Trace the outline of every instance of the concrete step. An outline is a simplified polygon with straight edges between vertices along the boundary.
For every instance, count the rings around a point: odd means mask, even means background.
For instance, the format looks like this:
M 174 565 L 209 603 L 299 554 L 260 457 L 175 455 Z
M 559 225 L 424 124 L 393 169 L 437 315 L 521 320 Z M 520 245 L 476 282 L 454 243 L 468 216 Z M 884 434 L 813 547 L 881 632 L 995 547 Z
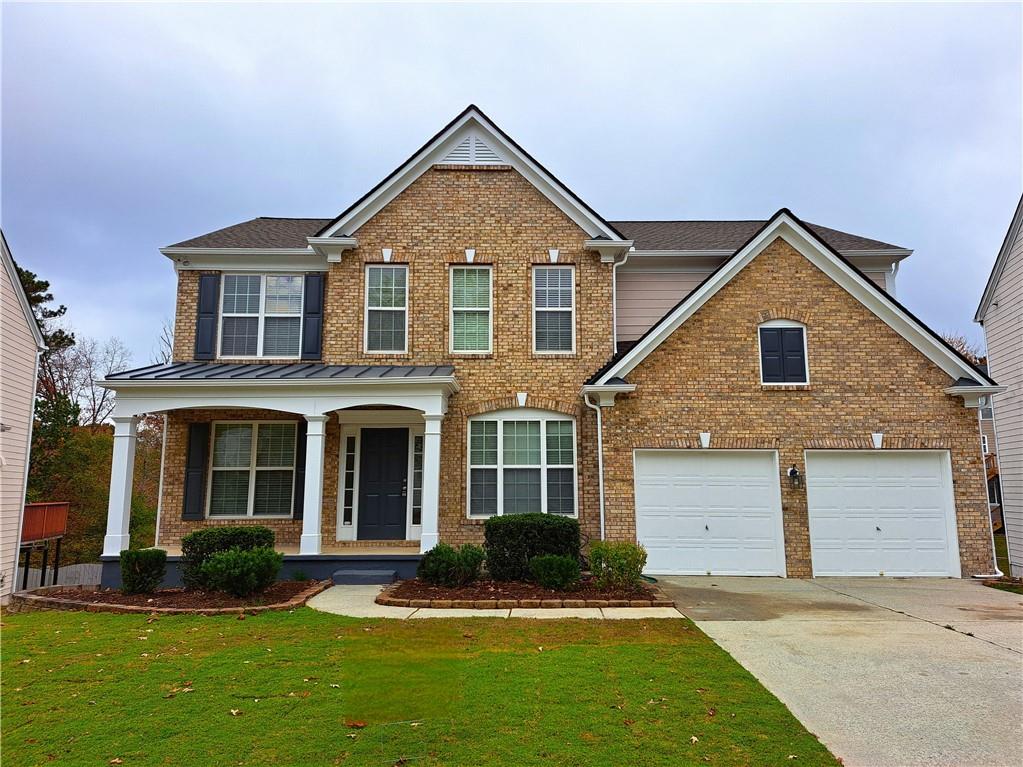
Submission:
M 342 569 L 334 572 L 332 576 L 333 583 L 337 585 L 364 585 L 389 584 L 397 581 L 397 572 L 392 570 L 347 569 Z

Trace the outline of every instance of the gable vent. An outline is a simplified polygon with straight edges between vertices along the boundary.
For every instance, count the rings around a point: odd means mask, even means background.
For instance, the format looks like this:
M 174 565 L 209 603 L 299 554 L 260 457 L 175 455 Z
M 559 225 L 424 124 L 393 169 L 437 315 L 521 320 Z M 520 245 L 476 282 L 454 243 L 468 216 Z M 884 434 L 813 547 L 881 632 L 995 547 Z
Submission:
M 503 164 L 505 160 L 478 136 L 474 134 L 469 134 L 441 160 L 441 164 L 477 165 L 484 164 Z

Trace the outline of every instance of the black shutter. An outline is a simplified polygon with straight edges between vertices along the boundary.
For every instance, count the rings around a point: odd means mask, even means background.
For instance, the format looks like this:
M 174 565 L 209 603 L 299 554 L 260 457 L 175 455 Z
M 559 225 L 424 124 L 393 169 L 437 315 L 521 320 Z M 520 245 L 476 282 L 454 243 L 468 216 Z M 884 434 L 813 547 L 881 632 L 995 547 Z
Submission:
M 305 475 L 307 422 L 303 420 L 297 423 L 296 434 L 296 446 L 293 501 L 293 519 L 303 519 L 304 487 Z
M 196 360 L 213 360 L 216 355 L 217 320 L 220 284 L 220 274 L 204 274 L 199 276 L 199 287 L 194 356 Z
M 322 354 L 323 307 L 324 299 L 324 274 L 306 274 L 304 281 L 304 293 L 301 360 L 319 360 Z
M 781 328 L 760 328 L 760 343 L 762 378 L 764 383 L 784 383 L 784 371 L 782 361 Z
M 803 383 L 807 381 L 803 331 L 803 328 L 782 328 L 781 333 L 781 342 L 783 358 L 784 381 L 788 383 Z
M 205 484 L 209 453 L 210 423 L 191 423 L 188 428 L 188 434 L 182 519 L 193 520 L 202 519 L 205 502 Z

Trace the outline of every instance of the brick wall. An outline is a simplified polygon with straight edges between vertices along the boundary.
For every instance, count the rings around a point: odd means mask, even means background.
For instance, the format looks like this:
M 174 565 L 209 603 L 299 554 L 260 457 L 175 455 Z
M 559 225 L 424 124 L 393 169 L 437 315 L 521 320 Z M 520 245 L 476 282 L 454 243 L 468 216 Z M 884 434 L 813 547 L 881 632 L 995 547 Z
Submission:
M 635 539 L 632 454 L 635 448 L 699 448 L 699 432 L 710 431 L 714 448 L 778 448 L 782 472 L 795 463 L 805 475 L 804 448 L 871 448 L 870 433 L 885 432 L 884 448 L 943 448 L 951 451 L 963 576 L 993 571 L 983 465 L 978 444 L 977 413 L 943 391 L 950 378 L 780 238 L 728 283 L 627 377 L 639 388 L 605 413 L 605 482 L 608 537 Z M 806 323 L 810 385 L 806 387 L 764 387 L 760 383 L 757 325 L 772 318 L 790 318 Z M 810 576 L 811 564 L 805 488 L 793 491 L 780 476 L 788 575 L 798 577 Z

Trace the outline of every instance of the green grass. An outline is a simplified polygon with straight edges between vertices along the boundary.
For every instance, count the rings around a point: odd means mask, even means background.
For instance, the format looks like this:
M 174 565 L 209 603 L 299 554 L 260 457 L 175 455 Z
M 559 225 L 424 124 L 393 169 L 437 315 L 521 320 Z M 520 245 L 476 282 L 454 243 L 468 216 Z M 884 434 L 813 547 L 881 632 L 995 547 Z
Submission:
M 994 543 L 996 562 L 999 570 L 1006 575 L 1010 575 L 1011 571 L 1009 562 L 1006 536 L 1004 530 L 994 534 Z
M 511 765 L 836 765 L 828 751 L 757 681 L 688 621 L 364 620 L 342 618 L 305 609 L 245 618 L 168 616 L 149 623 L 144 616 L 45 612 L 10 614 L 3 616 L 3 751 L 5 767 L 42 764 L 105 765 L 118 758 L 125 765 Z

